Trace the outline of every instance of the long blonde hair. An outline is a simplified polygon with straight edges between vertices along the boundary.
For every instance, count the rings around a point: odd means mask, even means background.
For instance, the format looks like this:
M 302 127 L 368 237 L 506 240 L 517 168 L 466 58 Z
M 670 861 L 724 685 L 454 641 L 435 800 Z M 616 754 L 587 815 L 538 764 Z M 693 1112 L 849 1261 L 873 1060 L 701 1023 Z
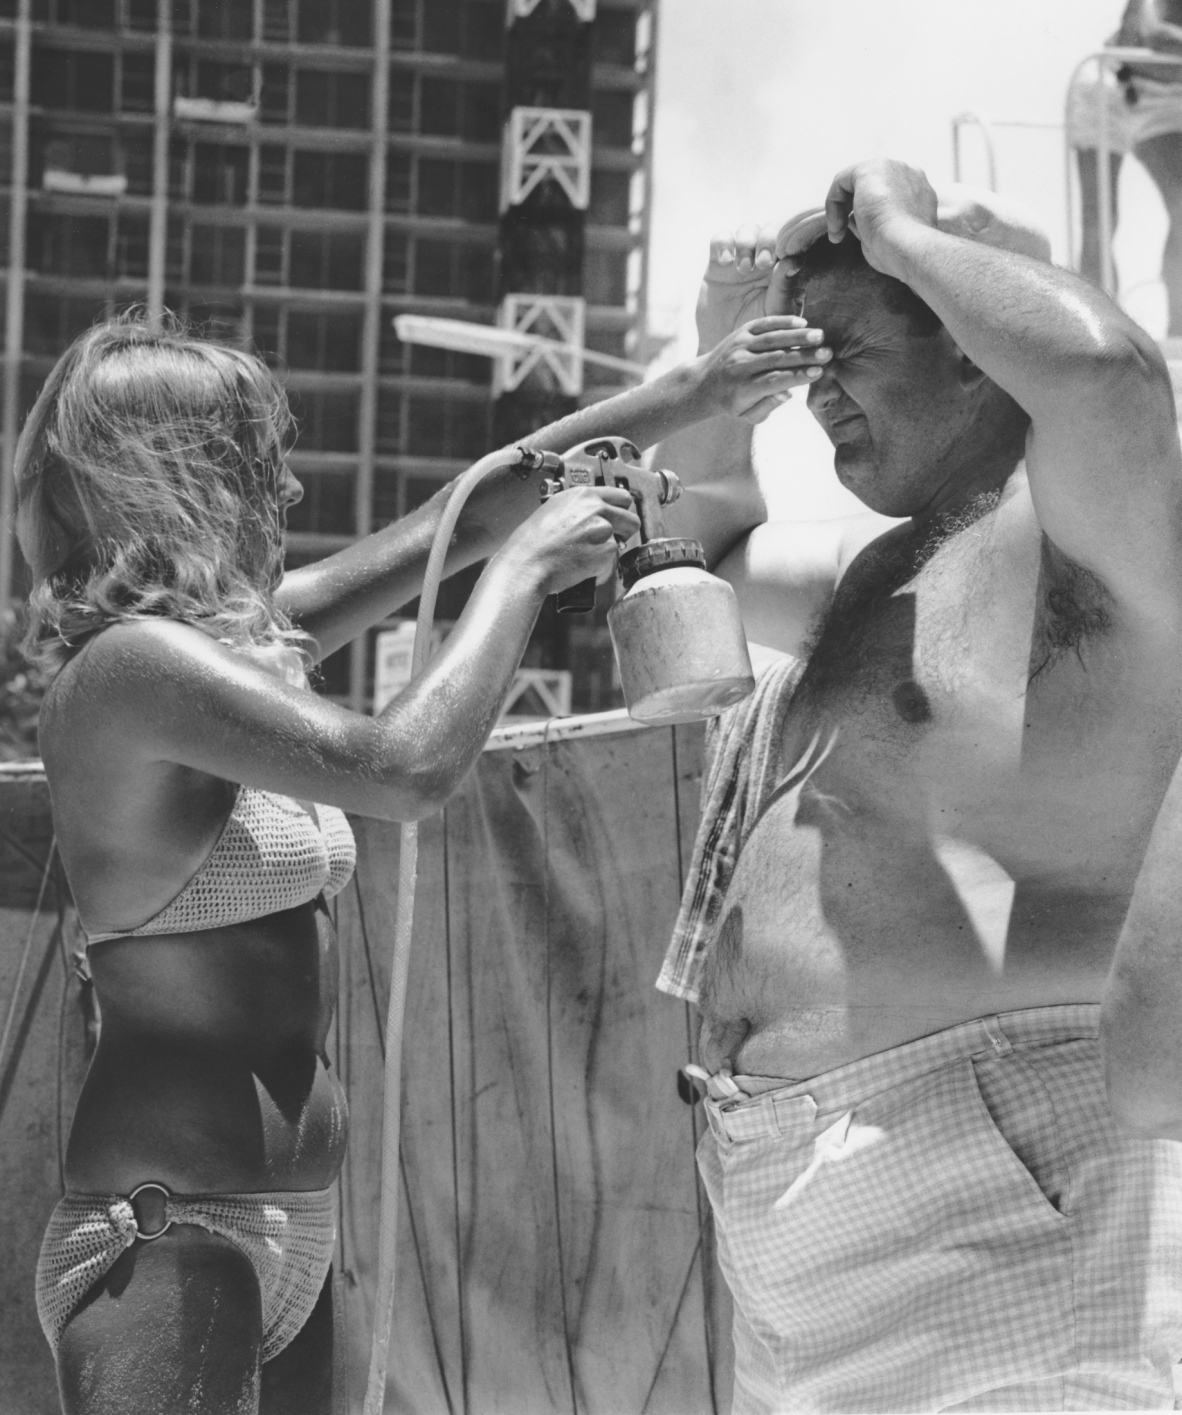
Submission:
M 235 647 L 293 644 L 302 638 L 272 601 L 283 558 L 279 481 L 293 423 L 283 389 L 262 362 L 241 350 L 196 338 L 173 318 L 153 329 L 142 312 L 132 312 L 87 330 L 67 349 L 48 378 L 19 436 L 15 459 L 18 540 L 33 577 L 24 647 L 27 658 L 58 668 L 85 639 L 114 622 L 161 616 L 181 620 Z

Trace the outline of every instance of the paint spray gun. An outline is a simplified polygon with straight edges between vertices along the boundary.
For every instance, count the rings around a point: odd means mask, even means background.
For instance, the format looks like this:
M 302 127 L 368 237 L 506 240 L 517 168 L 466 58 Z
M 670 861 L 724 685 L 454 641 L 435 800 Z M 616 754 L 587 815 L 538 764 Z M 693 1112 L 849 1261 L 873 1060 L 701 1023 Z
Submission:
M 636 720 L 655 723 L 686 722 L 714 716 L 753 691 L 754 680 L 735 594 L 728 584 L 707 572 L 703 546 L 694 538 L 668 536 L 663 509 L 681 496 L 681 483 L 672 471 L 645 468 L 638 448 L 624 437 L 601 437 L 579 445 L 558 458 L 544 453 L 543 501 L 575 486 L 616 486 L 628 491 L 641 523 L 640 533 L 621 553 L 617 570 L 625 591 L 608 612 L 608 622 L 628 712 Z M 589 579 L 555 596 L 559 613 L 590 612 L 595 603 L 595 579 Z

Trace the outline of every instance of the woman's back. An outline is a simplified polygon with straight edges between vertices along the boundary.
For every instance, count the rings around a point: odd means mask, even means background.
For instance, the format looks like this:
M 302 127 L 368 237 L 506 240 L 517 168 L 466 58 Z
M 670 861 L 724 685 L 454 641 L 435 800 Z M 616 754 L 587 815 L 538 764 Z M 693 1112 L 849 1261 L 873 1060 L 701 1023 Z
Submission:
M 322 1051 L 334 1004 L 336 957 L 331 924 L 318 890 L 294 907 L 261 913 L 225 927 L 109 938 L 91 945 L 89 957 L 102 1017 L 101 1040 L 78 1107 L 67 1154 L 67 1182 L 72 1191 L 123 1192 L 150 1175 L 181 1193 L 325 1188 L 342 1159 L 346 1115 L 343 1091 L 327 1069 Z M 62 671 L 47 698 L 41 737 L 62 855 L 84 926 L 92 936 L 131 930 L 158 916 L 208 868 L 241 799 L 236 783 L 145 755 L 128 686 L 139 675 L 119 672 L 130 654 L 141 660 L 164 626 L 125 625 L 98 634 Z M 319 823 L 292 801 L 291 838 L 320 833 Z M 242 898 L 220 901 L 208 890 L 200 892 L 202 907 L 243 906 Z M 304 850 L 290 865 L 308 890 Z M 153 710 L 168 712 L 166 680 Z

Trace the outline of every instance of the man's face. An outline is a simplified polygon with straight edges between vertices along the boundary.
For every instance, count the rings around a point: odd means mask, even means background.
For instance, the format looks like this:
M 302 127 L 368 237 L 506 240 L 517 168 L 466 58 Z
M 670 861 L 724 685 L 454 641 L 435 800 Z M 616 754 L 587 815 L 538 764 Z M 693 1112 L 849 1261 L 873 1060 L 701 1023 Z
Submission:
M 959 351 L 945 329 L 929 336 L 913 334 L 907 315 L 893 312 L 886 306 L 881 278 L 873 272 L 843 270 L 813 277 L 805 287 L 805 314 L 810 325 L 821 328 L 834 357 L 808 392 L 808 407 L 835 446 L 835 469 L 840 481 L 870 508 L 892 517 L 920 515 L 963 465 L 965 448 L 959 445 L 971 422 L 975 405 L 961 377 L 964 364 Z

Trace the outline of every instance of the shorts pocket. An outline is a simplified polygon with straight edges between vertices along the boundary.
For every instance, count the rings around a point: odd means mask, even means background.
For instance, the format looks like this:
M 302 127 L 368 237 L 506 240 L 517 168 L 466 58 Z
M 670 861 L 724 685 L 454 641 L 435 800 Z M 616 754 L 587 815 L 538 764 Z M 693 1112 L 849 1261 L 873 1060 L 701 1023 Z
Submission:
M 970 1064 L 983 1114 L 981 1123 L 994 1133 L 1000 1154 L 1011 1156 L 1017 1172 L 1026 1177 L 1035 1192 L 1060 1219 L 1067 1214 L 1068 1175 L 1062 1151 L 1055 1112 L 1046 1089 L 1021 1054 L 978 1058 Z

